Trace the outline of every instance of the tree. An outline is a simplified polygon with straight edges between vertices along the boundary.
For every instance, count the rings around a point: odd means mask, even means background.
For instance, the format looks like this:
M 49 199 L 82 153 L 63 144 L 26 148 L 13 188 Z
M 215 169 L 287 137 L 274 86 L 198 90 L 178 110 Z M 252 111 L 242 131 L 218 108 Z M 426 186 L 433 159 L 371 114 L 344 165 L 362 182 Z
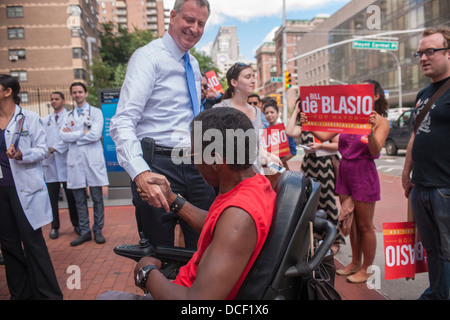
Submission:
M 193 47 L 190 51 L 190 53 L 196 58 L 199 63 L 199 65 L 201 72 L 205 73 L 209 71 L 214 70 L 216 73 L 219 78 L 220 76 L 220 72 L 218 68 L 215 65 L 211 57 L 209 56 L 205 53 L 200 51 L 195 51 L 197 50 Z M 223 77 L 218 79 L 221 83 L 222 87 L 226 90 L 227 84 L 225 77 Z

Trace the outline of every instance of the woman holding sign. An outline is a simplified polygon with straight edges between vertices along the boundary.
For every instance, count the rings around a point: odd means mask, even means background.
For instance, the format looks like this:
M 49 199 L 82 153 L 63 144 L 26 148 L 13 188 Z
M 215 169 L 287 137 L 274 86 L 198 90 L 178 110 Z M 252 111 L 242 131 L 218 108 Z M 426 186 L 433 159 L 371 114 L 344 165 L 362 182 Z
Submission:
M 23 109 L 19 106 L 20 100 L 20 84 L 16 79 L 8 75 L 0 75 L 0 242 L 4 258 L 7 282 L 12 299 L 63 299 L 44 238 L 42 234 L 41 227 L 51 222 L 53 218 L 48 193 L 44 179 L 41 162 L 48 154 L 43 126 L 38 114 Z
M 277 103 L 274 99 L 270 99 L 264 106 L 263 110 L 267 121 L 268 121 L 269 125 L 268 127 L 270 127 L 275 126 L 279 124 L 278 119 L 279 121 L 279 109 L 277 105 Z M 289 145 L 289 149 L 290 153 L 288 155 L 281 157 L 281 160 L 284 166 L 284 167 L 289 168 L 287 162 L 294 157 L 297 153 L 296 145 L 294 139 L 291 137 L 287 136 Z
M 338 146 L 342 157 L 336 184 L 336 191 L 339 195 L 341 205 L 352 199 L 354 206 L 354 217 L 350 239 L 352 250 L 352 262 L 343 269 L 337 271 L 338 275 L 347 276 L 347 280 L 352 283 L 359 283 L 366 282 L 371 275 L 367 270 L 373 263 L 376 250 L 376 237 L 373 224 L 373 220 L 375 209 L 375 203 L 380 200 L 380 183 L 375 161 L 379 156 L 389 132 L 389 123 L 386 118 L 389 105 L 384 95 L 384 91 L 379 83 L 373 80 L 366 80 L 362 84 L 372 84 L 374 88 L 374 110 L 368 119 L 372 127 L 370 135 L 340 134 Z M 338 134 L 327 132 L 313 132 L 314 136 L 322 141 L 328 141 Z M 308 120 L 302 115 L 302 124 Z
M 336 153 L 338 149 L 338 137 L 333 137 L 329 143 L 318 143 L 310 132 L 304 131 L 299 123 L 299 118 L 301 111 L 300 97 L 296 102 L 294 111 L 290 118 L 286 128 L 286 133 L 291 137 L 301 137 L 301 145 L 305 147 L 305 154 L 301 166 L 301 170 L 307 175 L 317 180 L 321 186 L 318 209 L 324 210 L 327 215 L 327 220 L 337 227 L 338 223 L 339 213 L 335 197 L 335 181 L 336 183 L 335 169 L 333 165 L 332 157 L 337 157 Z M 332 248 L 334 255 L 338 252 L 340 245 L 346 244 L 344 238 L 338 230 L 338 234 Z

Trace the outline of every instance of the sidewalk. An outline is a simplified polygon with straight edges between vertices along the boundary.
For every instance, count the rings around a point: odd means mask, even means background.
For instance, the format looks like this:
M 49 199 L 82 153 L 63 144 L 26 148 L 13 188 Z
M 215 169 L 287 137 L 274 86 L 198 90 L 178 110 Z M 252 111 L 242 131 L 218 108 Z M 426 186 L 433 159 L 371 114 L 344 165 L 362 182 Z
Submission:
M 102 245 L 96 244 L 93 240 L 76 247 L 71 247 L 69 243 L 77 237 L 71 226 L 67 209 L 61 209 L 60 215 L 61 225 L 59 238 L 55 240 L 49 240 L 50 224 L 42 228 L 61 289 L 66 300 L 93 300 L 101 293 L 107 290 L 121 290 L 141 294 L 141 290 L 136 288 L 132 275 L 135 265 L 134 261 L 119 256 L 113 253 L 113 247 L 122 244 L 138 243 L 138 237 L 133 207 L 129 199 L 122 201 L 112 201 L 105 199 L 105 225 L 103 232 L 107 242 Z M 382 232 L 382 222 L 397 222 L 406 220 L 406 201 L 403 195 L 399 178 L 380 174 L 382 199 L 376 206 L 375 222 L 376 232 Z M 374 290 L 369 290 L 365 284 L 347 284 L 345 277 L 336 276 L 336 287 L 344 300 L 383 300 L 387 299 L 384 294 Z M 6 300 L 10 297 L 6 282 L 4 266 L 0 266 L 0 300 Z M 341 268 L 348 256 L 344 247 L 336 257 L 337 268 Z M 69 266 L 78 266 L 80 271 L 80 289 L 71 288 L 78 282 L 72 281 L 78 274 L 70 269 Z M 92 222 L 92 208 L 90 208 L 91 218 Z M 384 245 L 379 242 L 378 247 Z

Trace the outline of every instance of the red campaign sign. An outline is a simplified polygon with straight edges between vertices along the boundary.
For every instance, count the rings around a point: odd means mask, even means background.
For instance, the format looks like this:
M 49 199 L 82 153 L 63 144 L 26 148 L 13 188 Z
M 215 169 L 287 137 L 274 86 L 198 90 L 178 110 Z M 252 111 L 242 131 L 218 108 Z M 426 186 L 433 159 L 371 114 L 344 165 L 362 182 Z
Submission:
M 373 111 L 374 101 L 374 88 L 373 84 L 361 84 L 357 85 L 310 86 L 300 87 L 301 108 L 308 118 L 308 122 L 303 125 L 303 130 L 308 131 L 317 131 L 332 132 L 352 134 L 370 134 L 372 126 L 368 122 L 369 118 Z
M 285 131 L 285 127 L 283 123 L 278 124 L 268 128 L 264 129 L 261 142 L 262 147 L 268 152 L 273 154 L 281 158 L 290 154 L 290 150 L 289 146 L 288 137 Z
M 401 223 L 384 223 L 383 226 L 384 248 L 385 258 L 385 280 L 390 280 L 404 278 L 410 278 L 414 277 L 416 273 L 428 272 L 426 254 L 421 242 L 416 240 L 416 233 L 415 222 L 403 222 Z
M 213 88 L 219 92 L 221 92 L 223 95 L 224 91 L 223 88 L 214 70 L 212 70 L 206 73 L 205 74 L 208 80 L 208 83 L 209 87 Z

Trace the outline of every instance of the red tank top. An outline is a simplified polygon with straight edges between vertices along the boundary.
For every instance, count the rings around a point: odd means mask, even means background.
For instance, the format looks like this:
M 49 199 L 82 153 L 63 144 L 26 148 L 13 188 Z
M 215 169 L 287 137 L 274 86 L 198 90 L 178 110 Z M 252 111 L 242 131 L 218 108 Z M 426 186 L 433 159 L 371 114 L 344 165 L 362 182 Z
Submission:
M 264 176 L 257 174 L 256 176 L 244 180 L 229 192 L 218 196 L 212 205 L 208 214 L 197 245 L 198 249 L 188 264 L 181 268 L 177 277 L 174 281 L 176 284 L 187 287 L 191 286 L 195 280 L 197 268 L 202 256 L 212 240 L 216 224 L 224 210 L 229 207 L 238 207 L 250 214 L 255 222 L 257 233 L 257 243 L 252 256 L 248 264 L 243 273 L 227 297 L 227 301 L 235 298 L 241 286 L 263 246 L 269 232 L 275 204 L 276 194 L 272 189 L 269 180 Z

